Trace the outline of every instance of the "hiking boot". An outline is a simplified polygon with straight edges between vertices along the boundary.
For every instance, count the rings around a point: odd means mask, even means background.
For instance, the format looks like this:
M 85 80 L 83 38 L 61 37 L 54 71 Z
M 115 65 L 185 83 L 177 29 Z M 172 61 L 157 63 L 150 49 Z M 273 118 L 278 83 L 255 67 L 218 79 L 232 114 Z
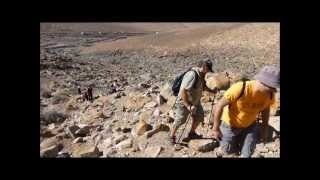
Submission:
M 188 139 L 201 139 L 204 137 L 202 135 L 198 135 L 198 134 L 194 132 L 190 132 L 192 133 L 189 133 Z

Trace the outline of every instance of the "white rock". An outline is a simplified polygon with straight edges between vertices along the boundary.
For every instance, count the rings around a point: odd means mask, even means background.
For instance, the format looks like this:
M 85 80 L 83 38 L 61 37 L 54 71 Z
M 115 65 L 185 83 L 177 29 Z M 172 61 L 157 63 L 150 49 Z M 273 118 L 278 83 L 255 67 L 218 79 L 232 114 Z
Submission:
M 157 157 L 159 155 L 163 148 L 162 146 L 149 146 L 145 149 L 144 153 L 145 152 L 146 157 Z
M 280 132 L 280 116 L 270 116 L 269 121 L 269 125 L 275 129 L 276 131 Z
M 150 102 L 146 104 L 145 103 L 144 108 L 153 108 L 157 106 L 157 103 L 155 102 Z
M 48 129 L 50 130 L 53 130 L 55 127 L 55 125 L 56 124 L 52 123 L 48 125 Z
M 72 143 L 75 144 L 75 143 L 84 142 L 82 137 L 76 137 L 78 138 L 74 139 Z
M 127 139 L 119 143 L 115 146 L 118 150 L 122 150 L 123 149 L 132 147 L 132 142 L 133 142 L 131 138 L 129 139 Z
M 160 109 L 158 108 L 157 107 L 153 113 L 154 118 L 155 117 L 159 117 L 161 113 Z

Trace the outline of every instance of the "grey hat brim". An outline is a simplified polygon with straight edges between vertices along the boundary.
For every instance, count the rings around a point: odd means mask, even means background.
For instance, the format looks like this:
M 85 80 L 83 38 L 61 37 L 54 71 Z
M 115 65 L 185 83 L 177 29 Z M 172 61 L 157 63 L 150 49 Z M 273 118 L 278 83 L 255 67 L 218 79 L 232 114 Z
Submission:
M 268 78 L 267 78 L 261 74 L 260 73 L 256 75 L 255 74 L 254 79 L 255 79 L 263 83 L 264 84 L 273 88 L 279 88 L 280 86 L 280 82 L 278 81 L 274 81 Z

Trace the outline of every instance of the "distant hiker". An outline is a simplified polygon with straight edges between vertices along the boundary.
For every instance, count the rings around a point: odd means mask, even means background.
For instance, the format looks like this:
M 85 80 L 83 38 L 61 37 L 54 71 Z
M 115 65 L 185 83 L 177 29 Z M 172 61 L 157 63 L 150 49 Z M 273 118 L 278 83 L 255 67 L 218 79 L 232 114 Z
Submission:
M 81 89 L 79 85 L 78 88 L 78 94 L 81 95 Z
M 114 80 L 114 81 L 111 86 L 111 93 L 113 93 L 117 92 L 118 88 L 117 80 Z
M 268 125 L 270 106 L 275 103 L 274 93 L 276 92 L 276 88 L 280 87 L 280 69 L 275 66 L 268 65 L 261 69 L 259 73 L 254 76 L 254 80 L 239 82 L 234 84 L 225 92 L 223 97 L 216 105 L 213 118 L 209 121 L 213 122 L 213 137 L 217 139 L 221 139 L 219 148 L 216 156 L 222 156 L 226 154 L 231 154 L 239 152 L 241 149 L 241 157 L 251 157 L 254 151 L 258 138 L 258 125 L 256 120 L 260 111 L 262 115 L 262 132 L 261 136 L 264 143 L 266 141 L 268 133 L 267 129 Z
M 93 99 L 93 91 L 92 86 L 89 86 L 87 90 L 88 96 L 88 100 L 92 101 Z
M 88 101 L 89 99 L 88 93 L 89 92 L 85 91 L 82 97 L 83 97 L 83 101 Z
M 203 60 L 198 63 L 198 67 L 191 68 L 190 70 L 183 75 L 181 84 L 179 88 L 179 92 L 177 96 L 176 105 L 175 120 L 171 129 L 170 136 L 172 143 L 176 143 L 176 137 L 175 135 L 178 128 L 184 123 L 185 123 L 189 115 L 192 121 L 192 126 L 191 130 L 189 134 L 189 138 L 199 138 L 202 136 L 196 135 L 195 131 L 199 124 L 199 123 L 204 121 L 204 112 L 200 100 L 201 99 L 203 90 L 210 91 L 208 92 L 216 93 L 216 89 L 212 90 L 207 87 L 204 78 L 207 72 L 213 72 L 212 67 L 212 62 L 209 60 Z M 175 88 L 173 85 L 173 90 Z

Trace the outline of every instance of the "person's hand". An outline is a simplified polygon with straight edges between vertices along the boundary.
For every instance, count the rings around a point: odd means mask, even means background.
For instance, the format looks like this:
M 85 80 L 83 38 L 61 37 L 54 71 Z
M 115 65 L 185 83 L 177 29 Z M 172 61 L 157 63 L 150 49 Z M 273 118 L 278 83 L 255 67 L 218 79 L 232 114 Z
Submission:
M 191 105 L 189 110 L 192 115 L 194 115 L 195 114 L 197 109 L 196 106 L 192 105 L 192 107 Z
M 212 89 L 212 92 L 215 94 L 220 90 L 216 87 Z
M 220 128 L 214 128 L 212 134 L 213 138 L 218 139 L 216 140 L 220 140 L 222 138 L 222 134 L 220 130 Z

